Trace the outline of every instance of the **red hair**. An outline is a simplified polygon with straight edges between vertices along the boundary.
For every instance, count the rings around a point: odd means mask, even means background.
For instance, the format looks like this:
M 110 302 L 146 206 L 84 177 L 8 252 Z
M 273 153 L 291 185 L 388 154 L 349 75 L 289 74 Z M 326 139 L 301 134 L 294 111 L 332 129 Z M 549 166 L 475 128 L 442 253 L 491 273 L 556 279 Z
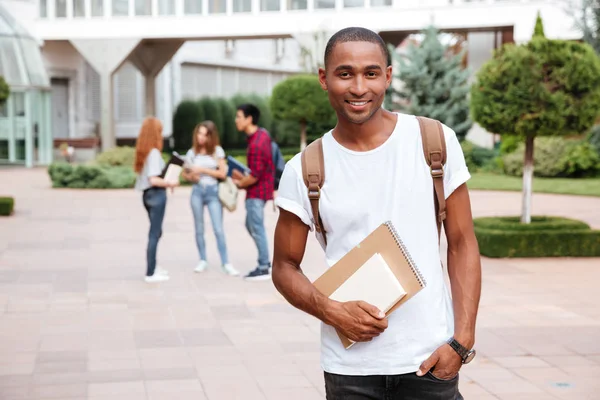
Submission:
M 162 129 L 163 129 L 162 124 L 156 117 L 147 117 L 143 122 L 136 143 L 136 154 L 134 166 L 135 173 L 139 173 L 142 170 L 147 156 L 152 149 L 156 148 L 161 152 L 163 148 Z

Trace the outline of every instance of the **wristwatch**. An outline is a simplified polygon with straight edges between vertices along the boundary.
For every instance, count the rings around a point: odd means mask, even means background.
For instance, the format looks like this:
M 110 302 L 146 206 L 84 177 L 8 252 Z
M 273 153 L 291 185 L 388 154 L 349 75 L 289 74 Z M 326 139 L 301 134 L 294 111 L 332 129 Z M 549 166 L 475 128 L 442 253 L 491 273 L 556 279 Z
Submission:
M 463 364 L 469 363 L 475 356 L 477 352 L 473 349 L 468 349 L 460 344 L 453 336 L 447 343 L 456 351 L 461 358 Z

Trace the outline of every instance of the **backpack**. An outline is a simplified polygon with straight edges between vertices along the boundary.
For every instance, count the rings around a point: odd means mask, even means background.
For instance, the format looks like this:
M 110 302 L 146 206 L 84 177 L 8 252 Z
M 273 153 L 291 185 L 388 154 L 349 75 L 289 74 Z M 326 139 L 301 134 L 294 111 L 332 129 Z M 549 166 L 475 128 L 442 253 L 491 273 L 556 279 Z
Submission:
M 433 190 L 438 236 L 438 241 L 441 234 L 441 226 L 446 217 L 446 209 L 443 180 L 444 172 L 444 166 L 446 162 L 446 145 L 442 126 L 439 121 L 423 117 L 417 117 L 419 123 L 423 147 L 424 156 L 430 169 L 433 180 Z M 320 232 L 326 245 L 327 243 L 326 235 L 319 212 L 319 204 L 320 192 L 325 180 L 324 158 L 321 137 L 308 145 L 302 153 L 301 157 L 303 177 L 307 190 L 312 209 L 316 233 Z
M 285 161 L 281 151 L 278 145 L 266 129 L 263 128 L 263 130 L 271 140 L 271 150 L 272 160 L 274 168 L 274 190 L 278 190 L 279 183 L 285 167 Z
M 279 183 L 285 167 L 285 161 L 281 151 L 277 143 L 273 140 L 271 140 L 272 159 L 274 167 L 274 190 L 278 190 Z

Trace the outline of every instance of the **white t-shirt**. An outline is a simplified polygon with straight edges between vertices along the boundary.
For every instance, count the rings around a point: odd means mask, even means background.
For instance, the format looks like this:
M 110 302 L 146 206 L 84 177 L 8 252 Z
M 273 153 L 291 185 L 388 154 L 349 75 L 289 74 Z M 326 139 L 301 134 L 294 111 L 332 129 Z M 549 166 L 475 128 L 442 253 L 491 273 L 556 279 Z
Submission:
M 153 176 L 158 176 L 161 174 L 165 164 L 160 151 L 156 148 L 153 148 L 146 157 L 143 168 L 136 178 L 135 190 L 143 191 L 151 187 L 152 187 L 149 178 Z
M 214 155 L 200 154 L 195 154 L 193 149 L 188 150 L 186 157 L 191 164 L 205 168 L 210 169 L 218 169 L 217 159 L 221 159 L 225 158 L 225 152 L 221 146 L 216 146 Z M 214 185 L 218 183 L 217 179 L 211 176 L 206 175 L 202 174 L 197 184 L 205 186 L 210 185 Z
M 342 146 L 333 137 L 331 131 L 323 136 L 323 146 L 326 180 L 321 191 L 319 209 L 329 244 L 325 248 L 321 237 L 317 237 L 325 251 L 326 262 L 331 266 L 382 223 L 388 220 L 392 222 L 427 282 L 427 286 L 389 316 L 387 329 L 372 341 L 357 343 L 348 350 L 344 349 L 333 327 L 321 323 L 321 364 L 325 371 L 343 375 L 403 374 L 417 371 L 421 363 L 436 349 L 453 335 L 454 327 L 452 304 L 449 291 L 445 284 L 439 251 L 435 219 L 432 176 L 424 157 L 418 121 L 413 115 L 398 114 L 397 124 L 391 136 L 376 149 L 362 152 L 353 151 Z M 303 181 L 300 153 L 286 164 L 275 203 L 280 207 L 296 215 L 314 230 L 314 221 L 306 187 Z M 446 198 L 458 187 L 470 178 L 461 147 L 453 130 L 444 125 L 447 150 L 447 162 L 445 167 L 444 184 Z

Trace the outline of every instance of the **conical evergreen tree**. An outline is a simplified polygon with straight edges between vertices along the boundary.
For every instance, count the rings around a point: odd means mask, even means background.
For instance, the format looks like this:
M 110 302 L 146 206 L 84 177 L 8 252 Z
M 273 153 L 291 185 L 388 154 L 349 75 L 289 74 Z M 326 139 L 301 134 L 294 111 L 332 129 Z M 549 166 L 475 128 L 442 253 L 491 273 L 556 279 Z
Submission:
M 399 55 L 394 48 L 390 46 L 390 51 L 395 62 L 394 71 L 394 80 L 400 81 L 403 86 L 401 90 L 391 90 L 392 107 L 411 114 L 424 116 L 438 120 L 447 125 L 455 131 L 459 139 L 463 140 L 472 125 L 469 107 L 469 71 L 461 66 L 463 54 L 451 55 L 448 46 L 443 45 L 438 37 L 438 31 L 435 27 L 431 26 L 423 32 L 424 36 L 423 42 L 418 46 L 411 44 L 405 56 Z
M 538 11 L 534 30 L 533 37 L 545 37 L 544 29 L 543 24 L 540 13 Z

